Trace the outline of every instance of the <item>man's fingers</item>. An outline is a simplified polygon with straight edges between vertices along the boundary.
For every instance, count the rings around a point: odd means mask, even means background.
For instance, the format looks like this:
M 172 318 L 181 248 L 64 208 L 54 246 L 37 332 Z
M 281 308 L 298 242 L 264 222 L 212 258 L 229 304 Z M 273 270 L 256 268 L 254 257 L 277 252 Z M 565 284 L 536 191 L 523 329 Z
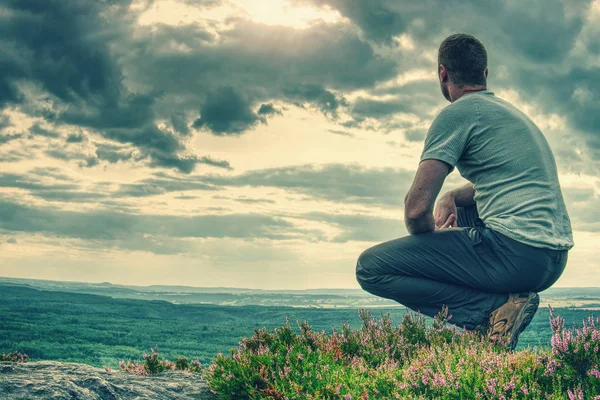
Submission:
M 447 220 L 441 228 L 444 229 L 452 225 L 455 219 L 455 215 L 454 214 L 450 214 Z

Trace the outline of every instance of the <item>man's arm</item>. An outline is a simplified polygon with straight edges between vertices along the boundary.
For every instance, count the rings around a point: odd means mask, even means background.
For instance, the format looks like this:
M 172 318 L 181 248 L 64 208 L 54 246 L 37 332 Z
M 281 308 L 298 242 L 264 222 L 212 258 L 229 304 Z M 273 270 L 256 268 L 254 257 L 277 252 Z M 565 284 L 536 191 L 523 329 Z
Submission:
M 475 194 L 474 184 L 470 182 L 462 186 L 447 193 L 449 193 L 453 198 L 457 207 L 463 207 L 473 205 L 475 204 L 474 196 Z
M 407 229 L 410 234 L 415 234 L 429 232 L 434 230 L 435 226 L 433 214 L 433 207 L 437 196 L 450 169 L 449 165 L 442 161 L 434 159 L 426 159 L 420 163 L 412 185 L 407 194 L 404 200 L 404 216 Z

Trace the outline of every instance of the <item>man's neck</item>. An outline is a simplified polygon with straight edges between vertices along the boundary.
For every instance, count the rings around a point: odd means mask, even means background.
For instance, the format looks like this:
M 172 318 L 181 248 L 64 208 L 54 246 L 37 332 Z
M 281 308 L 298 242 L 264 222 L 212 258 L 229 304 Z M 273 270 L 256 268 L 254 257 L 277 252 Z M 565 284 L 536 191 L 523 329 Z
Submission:
M 450 91 L 452 102 L 453 102 L 465 95 L 473 92 L 477 92 L 487 90 L 487 87 L 482 85 L 477 85 L 479 86 L 469 86 L 457 87 L 453 87 L 453 90 Z

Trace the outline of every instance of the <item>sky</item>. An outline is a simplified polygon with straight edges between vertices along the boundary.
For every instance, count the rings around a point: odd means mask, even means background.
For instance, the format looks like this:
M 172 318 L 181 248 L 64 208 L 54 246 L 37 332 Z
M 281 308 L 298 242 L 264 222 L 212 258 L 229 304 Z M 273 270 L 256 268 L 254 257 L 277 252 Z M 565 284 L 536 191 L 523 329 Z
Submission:
M 449 104 L 441 94 L 436 76 L 437 50 L 441 41 L 452 33 L 471 33 L 482 41 L 488 52 L 488 89 L 521 109 L 542 129 L 554 153 L 576 243 L 565 271 L 554 287 L 600 287 L 600 17 L 600 0 L 459 1 L 453 0 L 121 0 L 0 0 L 0 276 L 9 277 L 146 285 L 155 284 L 239 287 L 265 289 L 356 288 L 355 264 L 360 252 L 378 243 L 407 235 L 403 219 L 403 200 L 416 172 L 426 130 L 437 113 Z M 442 192 L 466 182 L 456 170 L 446 179 Z

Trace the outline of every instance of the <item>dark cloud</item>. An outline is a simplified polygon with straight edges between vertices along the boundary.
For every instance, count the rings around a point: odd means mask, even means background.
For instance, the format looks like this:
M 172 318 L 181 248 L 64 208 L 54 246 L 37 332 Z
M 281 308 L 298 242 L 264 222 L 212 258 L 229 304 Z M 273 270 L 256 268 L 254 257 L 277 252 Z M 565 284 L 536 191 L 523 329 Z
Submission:
M 30 176 L 21 174 L 0 172 L 0 187 L 25 189 L 33 191 L 63 190 L 73 190 L 77 189 L 77 185 L 71 183 L 49 184 L 44 184 L 40 178 L 36 179 Z
M 260 117 L 252 111 L 250 102 L 245 96 L 229 86 L 224 86 L 211 93 L 200 111 L 201 117 L 196 120 L 192 125 L 196 128 L 206 128 L 216 135 L 240 134 L 256 124 L 260 121 Z
M 409 1 L 395 1 L 379 0 L 373 1 L 351 0 L 294 0 L 295 3 L 311 3 L 318 6 L 328 6 L 337 10 L 344 16 L 348 18 L 361 28 L 368 38 L 387 42 L 391 41 L 393 36 L 405 30 L 408 24 L 414 17 L 415 12 L 414 9 L 418 7 L 417 3 Z M 419 1 L 419 5 L 424 3 Z
M 41 136 L 51 138 L 56 138 L 60 137 L 60 133 L 43 128 L 37 123 L 36 123 L 29 129 L 30 137 L 37 136 Z
M 300 85 L 286 87 L 283 92 L 287 98 L 297 101 L 307 101 L 315 105 L 323 114 L 328 115 L 337 116 L 337 112 L 340 107 L 348 104 L 342 95 L 336 94 L 326 89 L 322 86 L 317 84 L 298 84 Z
M 129 150 L 126 150 L 121 147 L 113 145 L 97 143 L 95 152 L 98 159 L 106 161 L 110 163 L 116 163 L 120 161 L 127 161 L 133 158 L 133 151 Z
M 93 155 L 89 155 L 83 152 L 79 151 L 73 151 L 58 147 L 54 147 L 44 151 L 44 154 L 50 157 L 67 162 L 76 161 L 79 166 L 85 168 L 85 167 L 90 168 L 95 166 L 99 164 L 99 161 L 97 157 Z
M 231 19 L 231 29 L 221 32 L 219 38 L 212 37 L 199 25 L 189 25 L 177 27 L 155 26 L 131 46 L 145 49 L 125 65 L 129 77 L 139 83 L 157 88 L 165 94 L 160 100 L 160 110 L 170 119 L 174 113 L 187 113 L 200 105 L 200 117 L 195 120 L 195 127 L 202 127 L 216 134 L 239 134 L 260 122 L 266 108 L 259 115 L 260 105 L 276 100 L 301 105 L 305 103 L 333 117 L 338 109 L 345 104 L 342 91 L 370 87 L 376 82 L 388 79 L 396 73 L 396 62 L 377 56 L 370 44 L 359 38 L 355 31 L 345 25 L 315 24 L 311 29 L 299 30 L 281 26 L 268 26 L 241 19 Z M 173 43 L 186 48 L 186 52 L 176 51 L 155 51 L 154 49 L 173 48 Z M 180 127 L 189 125 L 184 117 L 172 124 Z
M 212 191 L 223 190 L 217 186 L 205 183 L 195 179 L 181 179 L 162 174 L 160 178 L 150 178 L 139 181 L 133 184 L 122 184 L 114 195 L 115 197 L 147 197 L 171 192 L 180 191 L 203 190 Z
M 174 113 L 171 117 L 171 123 L 174 130 L 179 133 L 183 135 L 189 135 L 191 131 L 186 121 L 186 119 L 185 114 L 177 112 L 179 113 Z
M 6 242 L 6 243 L 13 244 L 17 244 L 17 240 L 14 238 L 9 238 Z
M 0 145 L 7 143 L 10 141 L 18 139 L 23 137 L 23 135 L 21 134 L 0 134 Z
M 335 134 L 350 137 L 354 137 L 354 135 L 352 133 L 344 131 L 332 129 L 329 129 L 328 131 Z
M 259 115 L 267 115 L 265 116 L 272 115 L 282 115 L 282 111 L 281 110 L 274 107 L 273 104 L 269 103 L 267 104 L 261 104 L 261 105 L 257 113 Z
M 65 141 L 67 143 L 82 143 L 86 138 L 86 136 L 84 134 L 80 133 L 74 134 L 76 133 L 72 133 L 68 135 Z
M 4 0 L 0 26 L 0 34 L 9 45 L 0 60 L 0 69 L 3 73 L 0 79 L 0 107 L 11 104 L 24 104 L 26 97 L 18 92 L 16 82 L 32 82 L 47 93 L 46 102 L 27 105 L 26 109 L 34 116 L 43 116 L 50 124 L 67 124 L 90 128 L 109 139 L 139 147 L 143 154 L 151 160 L 150 165 L 174 167 L 183 172 L 191 172 L 196 164 L 178 156 L 184 147 L 179 138 L 167 131 L 157 128 L 154 123 L 156 116 L 153 107 L 161 92 L 135 93 L 125 84 L 121 65 L 118 61 L 115 44 L 131 41 L 131 31 L 136 17 L 128 7 L 130 1 L 99 1 L 83 0 L 73 4 L 55 0 L 41 2 L 32 0 Z M 29 131 L 34 135 L 55 138 L 59 136 L 54 130 L 42 128 L 37 124 Z M 97 165 L 99 161 L 94 158 L 88 158 L 82 162 L 88 166 Z M 77 136 L 70 136 L 66 141 L 77 142 Z
M 15 188 L 27 190 L 30 195 L 49 201 L 68 202 L 92 202 L 107 197 L 108 193 L 81 190 L 81 187 L 68 177 L 55 173 L 56 170 L 45 173 L 39 170 L 28 174 L 0 173 L 0 187 L 9 188 Z M 64 181 L 60 183 L 46 183 L 44 177 L 51 177 Z M 34 177 L 36 174 L 38 178 Z
M 177 169 L 181 172 L 188 173 L 192 172 L 198 164 L 203 164 L 230 170 L 233 169 L 230 165 L 228 161 L 222 160 L 215 160 L 207 156 L 201 157 L 195 156 L 180 157 L 182 156 L 173 157 L 161 154 L 154 154 L 154 155 L 150 164 L 152 166 L 173 167 Z
M 4 115 L 0 115 L 0 132 L 6 128 L 12 126 L 12 123 L 9 116 Z
M 200 163 L 212 166 L 229 170 L 233 170 L 233 169 L 228 161 L 224 160 L 216 160 L 208 156 L 202 156 L 204 157 L 197 158 L 197 162 Z

